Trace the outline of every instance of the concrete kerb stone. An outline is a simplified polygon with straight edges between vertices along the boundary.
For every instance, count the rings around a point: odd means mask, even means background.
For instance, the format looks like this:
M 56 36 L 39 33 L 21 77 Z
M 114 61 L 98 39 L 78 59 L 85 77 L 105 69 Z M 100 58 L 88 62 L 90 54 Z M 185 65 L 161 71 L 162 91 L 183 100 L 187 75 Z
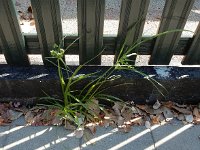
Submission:
M 113 75 L 121 75 L 122 77 L 118 80 L 112 81 L 103 86 L 105 87 L 111 86 L 115 87 L 107 89 L 107 93 L 125 100 L 134 100 L 135 103 L 148 103 L 152 104 L 157 100 L 165 100 L 155 89 L 152 84 L 146 79 L 150 77 L 157 80 L 167 88 L 168 92 L 169 93 L 165 93 L 167 100 L 169 100 L 181 103 L 198 103 L 200 100 L 199 86 L 200 84 L 200 67 L 167 67 L 163 66 L 157 67 L 150 66 L 148 67 L 138 67 L 137 69 L 150 76 L 143 77 L 137 73 L 123 70 L 114 72 Z M 4 67 L 2 66 L 0 70 L 0 97 L 1 101 L 20 100 L 25 103 L 29 101 L 32 103 L 42 102 L 39 98 L 46 96 L 44 92 L 52 96 L 61 96 L 60 90 L 60 86 L 57 74 L 56 68 L 46 68 L 43 66 L 36 66 L 24 68 L 22 67 Z M 104 72 L 109 67 L 95 66 L 89 66 L 84 68 L 78 73 L 85 74 L 93 72 L 100 71 Z M 80 82 L 78 83 L 77 88 L 81 88 L 84 84 L 90 80 L 89 78 L 88 81 Z M 115 85 L 122 83 L 132 83 L 132 84 L 121 86 L 115 86 Z M 72 67 L 73 70 L 77 67 Z M 152 99 L 150 98 L 155 97 Z

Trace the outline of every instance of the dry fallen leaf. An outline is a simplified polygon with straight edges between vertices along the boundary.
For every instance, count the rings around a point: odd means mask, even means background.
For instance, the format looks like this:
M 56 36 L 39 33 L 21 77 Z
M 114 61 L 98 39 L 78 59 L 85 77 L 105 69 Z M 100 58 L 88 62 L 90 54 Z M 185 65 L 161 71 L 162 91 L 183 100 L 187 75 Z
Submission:
M 122 126 L 124 123 L 124 118 L 120 116 L 119 116 L 117 121 L 117 125 L 120 126 Z
M 150 115 L 151 120 L 152 124 L 159 124 L 160 123 L 159 116 Z
M 8 110 L 10 114 L 10 120 L 15 120 L 22 116 L 24 114 L 22 112 L 18 112 L 13 110 Z
M 104 119 L 108 120 L 112 120 L 116 122 L 117 121 L 117 117 L 119 117 L 115 115 L 111 112 L 112 113 L 106 113 L 104 117 Z
M 184 108 L 181 108 L 174 106 L 171 107 L 179 112 L 187 115 L 191 114 L 193 113 L 189 110 Z
M 200 118 L 200 114 L 198 108 L 196 106 L 193 110 L 193 115 L 198 118 Z
M 87 106 L 88 104 L 88 108 L 91 112 L 92 113 L 93 113 L 98 116 L 100 114 L 99 101 L 95 99 L 91 100 L 93 101 L 88 102 Z
M 133 116 L 133 113 L 131 108 L 130 107 L 124 106 L 122 110 L 121 111 L 121 115 L 124 119 L 125 122 L 131 120 Z
M 70 130 L 75 130 L 76 128 L 74 125 L 70 124 L 70 122 L 65 119 L 65 127 L 64 125 L 65 129 Z
M 136 105 L 136 107 L 142 110 L 144 110 L 149 106 L 145 105 Z
M 127 133 L 131 131 L 131 125 L 123 125 L 118 128 L 119 130 L 119 131 Z
M 10 110 L 6 110 L 6 112 L 5 110 L 3 114 L 1 114 L 1 116 L 4 120 L 4 123 L 11 123 L 11 115 L 9 111 Z
M 136 107 L 132 106 L 131 109 L 133 114 L 138 114 L 142 115 L 141 111 Z
M 144 125 L 144 121 L 142 117 L 140 116 L 135 118 L 134 118 L 130 120 L 131 124 L 134 125 L 134 124 L 139 125 Z
M 175 103 L 176 106 L 180 108 L 186 108 L 188 106 L 183 104 L 183 105 L 176 103 Z
M 0 115 L 0 126 L 3 125 L 4 125 L 4 120 Z
M 31 121 L 32 122 L 30 122 L 32 126 L 43 126 L 51 124 L 49 123 L 44 120 L 43 121 L 42 114 L 38 114 L 35 116 L 34 117 Z
M 106 128 L 110 126 L 110 124 L 112 121 L 108 119 L 108 121 L 106 118 L 104 121 L 103 119 L 100 123 L 99 121 L 99 126 L 102 126 Z
M 24 106 L 18 108 L 14 108 L 15 112 L 16 111 L 22 112 L 24 115 L 30 110 Z
M 177 117 L 178 120 L 183 121 L 185 120 L 185 116 L 183 114 L 179 114 Z
M 58 125 L 56 126 L 62 125 L 63 120 L 62 119 L 61 117 L 57 116 L 55 116 L 51 122 L 52 125 Z
M 96 124 L 94 123 L 89 123 L 84 126 L 90 130 L 92 134 L 95 134 L 96 132 Z
M 30 111 L 28 111 L 25 115 L 25 121 L 28 123 L 32 123 L 34 118 L 34 114 Z
M 199 126 L 200 122 L 200 118 L 194 117 L 194 124 L 198 124 Z
M 170 107 L 171 109 L 174 104 L 172 101 L 167 101 L 169 102 L 163 102 L 162 105 L 170 109 Z
M 158 109 L 154 110 L 153 108 L 149 108 L 151 107 L 147 105 L 136 105 L 138 108 L 144 111 L 149 114 L 153 114 L 158 115 L 162 113 L 162 109 Z
M 121 115 L 121 111 L 123 107 L 123 106 L 124 105 L 119 102 L 115 102 L 113 107 L 112 107 L 116 115 L 119 116 Z
M 198 108 L 196 106 L 193 110 L 194 120 L 193 119 L 194 124 L 200 124 L 200 113 Z

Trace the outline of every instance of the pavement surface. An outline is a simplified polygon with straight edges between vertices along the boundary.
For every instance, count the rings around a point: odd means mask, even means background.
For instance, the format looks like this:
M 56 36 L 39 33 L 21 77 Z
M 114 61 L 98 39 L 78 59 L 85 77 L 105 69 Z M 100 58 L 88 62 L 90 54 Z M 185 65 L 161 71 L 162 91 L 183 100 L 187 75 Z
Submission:
M 51 150 L 80 150 L 80 144 L 83 150 L 147 150 L 200 150 L 200 126 L 195 125 L 191 124 L 184 125 L 179 122 L 172 122 L 171 124 L 161 125 L 155 125 L 148 129 L 144 126 L 134 126 L 129 133 L 123 133 L 118 131 L 118 129 L 110 127 L 106 128 L 102 127 L 97 128 L 97 131 L 94 135 L 91 140 L 87 142 L 83 142 L 79 139 L 75 138 L 73 132 L 65 129 L 64 127 L 46 126 L 40 126 L 36 127 L 23 125 L 25 122 L 23 117 L 21 117 L 15 121 L 9 126 L 0 126 L 0 150 Z

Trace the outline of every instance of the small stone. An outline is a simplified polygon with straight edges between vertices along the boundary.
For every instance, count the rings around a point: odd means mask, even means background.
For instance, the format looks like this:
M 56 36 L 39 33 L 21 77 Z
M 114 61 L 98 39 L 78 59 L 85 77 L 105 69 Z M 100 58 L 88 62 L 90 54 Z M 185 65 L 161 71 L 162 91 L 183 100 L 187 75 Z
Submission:
M 166 107 L 163 107 L 163 114 L 166 120 L 167 121 L 168 121 L 172 120 L 174 116 L 170 109 Z
M 76 138 L 82 138 L 82 137 L 84 133 L 84 128 L 80 128 L 82 127 L 79 128 L 74 131 L 74 133 Z
M 178 120 L 183 121 L 185 120 L 185 116 L 183 114 L 179 114 L 177 117 Z
M 184 115 L 186 120 L 188 123 L 192 123 L 194 119 L 193 116 L 194 115 Z
M 145 121 L 145 126 L 148 130 L 149 129 L 151 128 L 151 125 L 149 121 Z
M 153 105 L 153 109 L 159 109 L 161 105 L 159 101 L 157 100 L 155 104 Z

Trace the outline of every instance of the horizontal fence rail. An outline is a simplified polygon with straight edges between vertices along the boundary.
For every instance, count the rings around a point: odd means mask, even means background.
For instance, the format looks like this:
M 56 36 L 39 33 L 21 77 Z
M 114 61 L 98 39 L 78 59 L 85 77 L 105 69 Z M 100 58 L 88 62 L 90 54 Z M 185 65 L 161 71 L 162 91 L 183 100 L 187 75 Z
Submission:
M 23 35 L 20 29 L 13 0 L 0 0 L 0 54 L 4 54 L 7 64 L 12 65 L 21 65 L 25 66 L 29 65 L 28 54 L 41 54 L 44 65 L 49 65 L 49 62 L 45 58 L 50 56 L 50 51 L 55 43 L 58 44 L 65 48 L 71 44 L 75 40 L 79 38 L 69 49 L 66 54 L 74 54 L 79 55 L 80 64 L 83 64 L 99 54 L 104 48 L 103 55 L 113 55 L 117 56 L 124 42 L 126 42 L 126 47 L 132 45 L 132 43 L 139 42 L 150 37 L 142 37 L 142 33 L 144 28 L 145 19 L 147 15 L 149 6 L 150 0 L 121 0 L 121 7 L 119 25 L 117 37 L 104 37 L 103 34 L 104 21 L 105 5 L 105 0 L 77 0 L 78 35 L 79 36 L 66 36 L 62 42 L 63 37 L 61 16 L 60 9 L 59 0 L 31 0 L 32 9 L 36 27 L 37 35 Z M 133 51 L 140 55 L 151 55 L 149 64 L 154 65 L 168 65 L 173 55 L 185 55 L 182 64 L 196 65 L 200 63 L 200 46 L 199 42 L 200 36 L 200 24 L 196 30 L 194 36 L 191 38 L 185 38 L 181 37 L 181 32 L 176 32 L 152 39 L 142 44 Z M 175 29 L 183 30 L 195 0 L 166 0 L 158 32 L 159 33 Z M 94 59 L 90 64 L 95 65 L 100 65 L 101 61 L 101 57 L 99 56 Z M 134 62 L 136 58 L 136 55 L 131 58 Z
M 24 38 L 25 39 L 26 51 L 27 54 L 41 54 L 40 46 L 38 37 L 36 36 L 38 35 L 25 35 Z M 118 37 L 104 37 L 103 40 L 103 46 L 105 49 L 102 54 L 107 55 L 114 55 L 115 53 L 115 49 L 117 38 Z M 176 49 L 174 53 L 176 55 L 186 55 L 188 50 L 187 47 L 192 44 L 192 38 L 181 38 Z M 152 51 L 151 50 L 153 46 L 153 40 L 151 40 L 147 42 L 142 44 L 141 45 L 138 50 L 138 54 L 143 55 L 151 55 Z M 77 40 L 68 50 L 66 53 L 67 54 L 73 54 L 78 55 L 79 53 L 79 43 Z M 64 48 L 66 48 L 68 46 L 78 38 L 78 36 L 69 36 L 64 39 Z M 149 38 L 147 37 L 143 37 L 143 39 Z

